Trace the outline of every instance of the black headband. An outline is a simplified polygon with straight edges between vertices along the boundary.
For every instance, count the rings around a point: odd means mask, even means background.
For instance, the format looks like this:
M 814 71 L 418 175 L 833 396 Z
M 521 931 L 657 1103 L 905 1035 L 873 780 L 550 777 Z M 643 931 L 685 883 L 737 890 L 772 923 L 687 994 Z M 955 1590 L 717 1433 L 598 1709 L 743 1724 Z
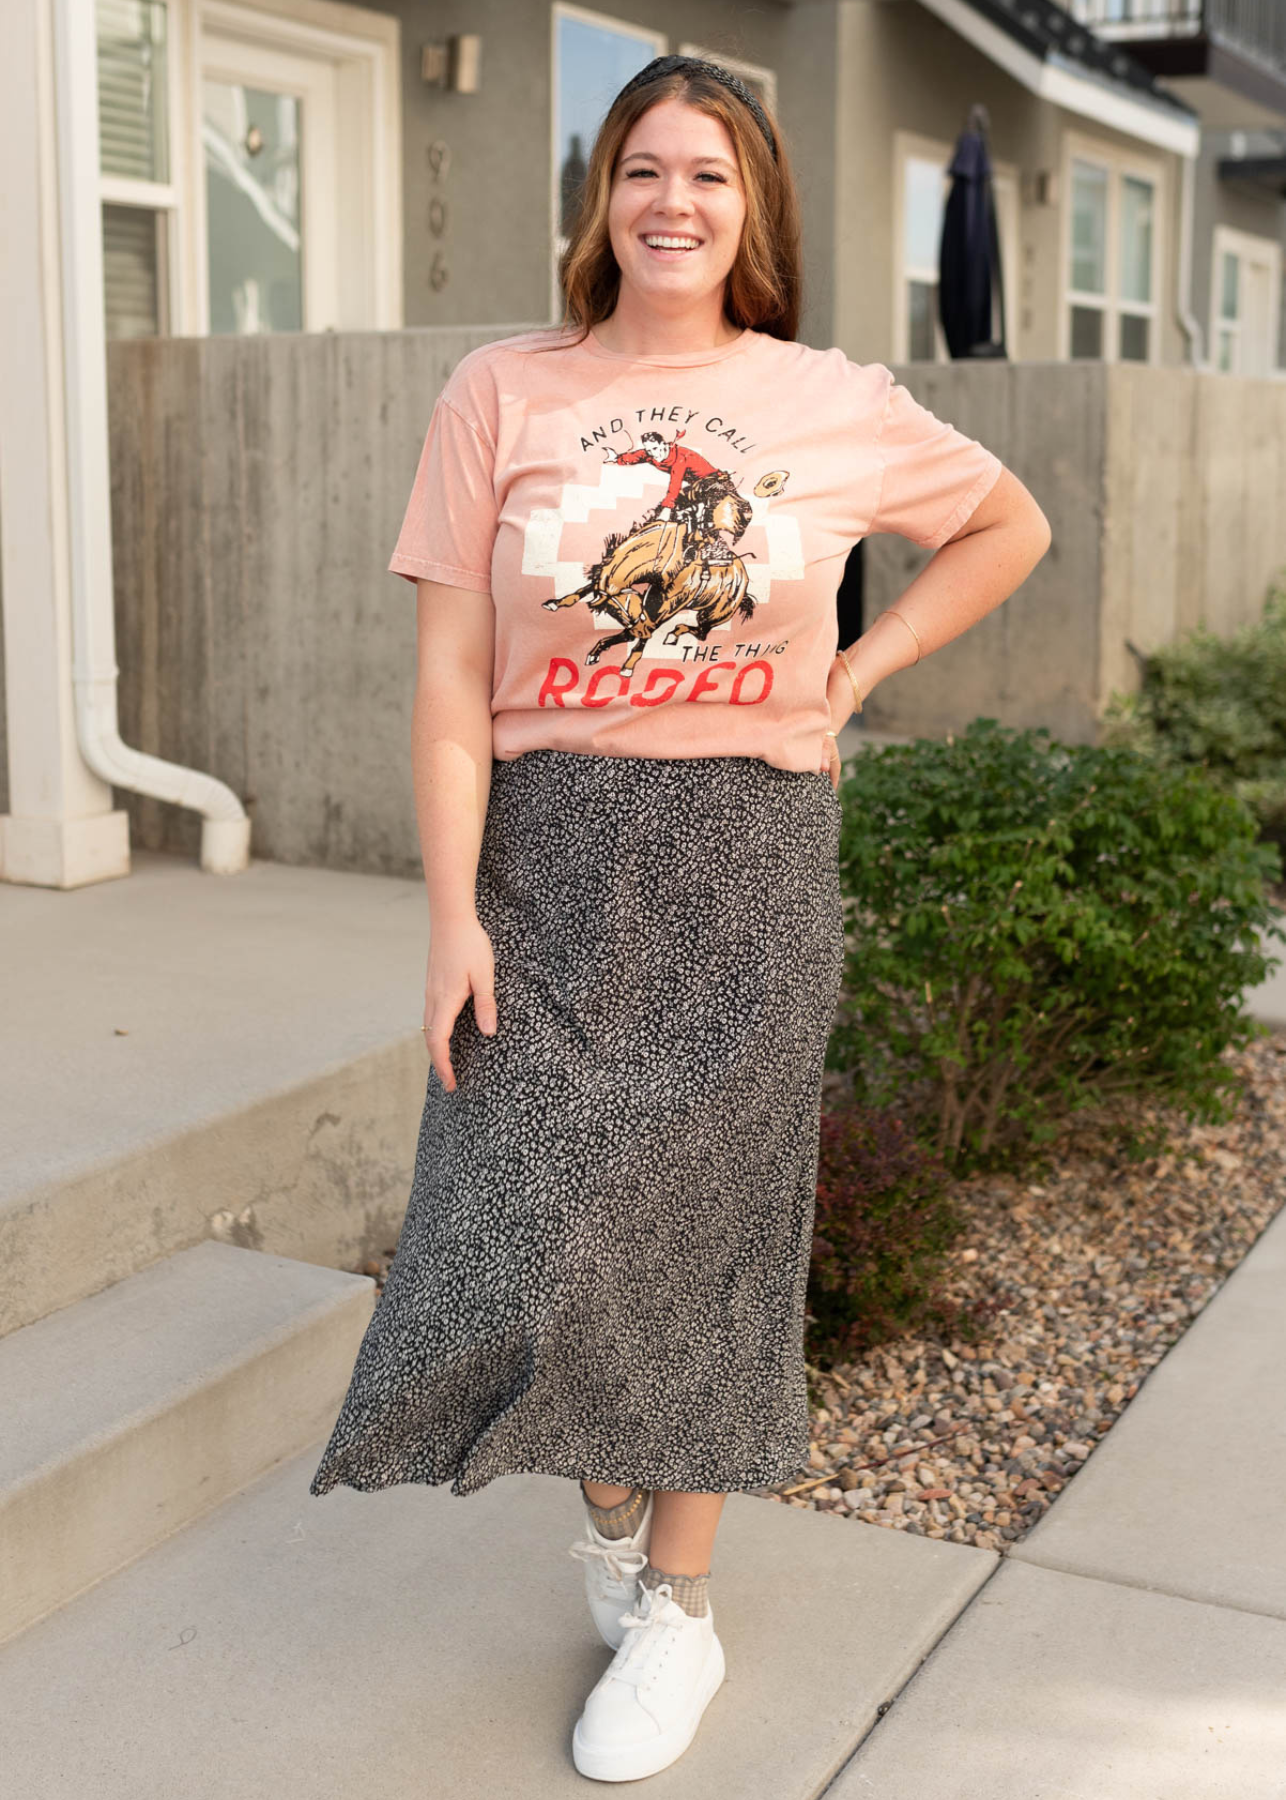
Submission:
M 773 156 L 777 161 L 777 148 L 771 127 L 762 106 L 750 88 L 729 70 L 720 65 L 690 56 L 672 54 L 656 58 L 635 75 L 619 92 L 613 104 L 640 87 L 675 72 L 694 72 L 704 74 L 719 82 L 742 101 L 751 111 Z

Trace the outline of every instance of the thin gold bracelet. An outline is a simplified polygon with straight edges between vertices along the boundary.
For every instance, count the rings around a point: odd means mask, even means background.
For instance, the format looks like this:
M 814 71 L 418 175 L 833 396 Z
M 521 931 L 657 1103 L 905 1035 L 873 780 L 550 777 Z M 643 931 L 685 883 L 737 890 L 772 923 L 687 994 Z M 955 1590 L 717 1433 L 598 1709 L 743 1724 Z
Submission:
M 837 649 L 836 655 L 843 663 L 849 676 L 854 691 L 856 704 L 855 710 L 860 713 L 862 710 L 863 700 L 850 664 L 846 654 L 842 649 Z
M 908 619 L 894 608 L 888 607 L 885 611 L 898 618 L 912 634 L 917 644 L 917 664 L 922 656 L 922 644 L 918 633 Z

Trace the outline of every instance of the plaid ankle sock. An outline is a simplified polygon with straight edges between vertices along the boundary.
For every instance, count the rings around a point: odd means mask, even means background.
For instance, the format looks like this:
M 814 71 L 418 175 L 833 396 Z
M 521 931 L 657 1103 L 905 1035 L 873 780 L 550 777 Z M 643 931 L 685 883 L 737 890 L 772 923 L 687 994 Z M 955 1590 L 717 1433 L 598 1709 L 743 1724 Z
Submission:
M 671 1585 L 674 1599 L 687 1614 L 697 1617 L 705 1616 L 709 1612 L 708 1589 L 710 1571 L 698 1575 L 672 1574 L 658 1569 L 649 1561 L 641 1571 L 640 1581 L 651 1590 L 664 1581 Z
M 580 1484 L 582 1496 L 595 1528 L 603 1535 L 610 1538 L 631 1537 L 639 1527 L 648 1491 L 640 1487 L 633 1487 L 625 1500 L 610 1508 L 601 1508 L 590 1501 L 582 1480 Z

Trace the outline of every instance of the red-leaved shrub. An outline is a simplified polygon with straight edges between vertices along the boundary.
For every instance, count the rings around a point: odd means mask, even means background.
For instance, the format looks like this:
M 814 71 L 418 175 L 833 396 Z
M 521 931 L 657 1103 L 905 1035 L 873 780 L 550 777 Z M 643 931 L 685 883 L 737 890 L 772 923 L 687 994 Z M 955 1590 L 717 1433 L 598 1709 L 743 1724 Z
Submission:
M 950 1330 L 965 1323 L 962 1309 L 940 1294 L 945 1254 L 965 1228 L 948 1195 L 949 1172 L 934 1150 L 917 1141 L 901 1118 L 890 1110 L 853 1105 L 821 1113 L 817 1194 L 807 1308 L 806 1351 L 808 1361 L 820 1369 L 855 1358 L 878 1343 L 918 1330 Z

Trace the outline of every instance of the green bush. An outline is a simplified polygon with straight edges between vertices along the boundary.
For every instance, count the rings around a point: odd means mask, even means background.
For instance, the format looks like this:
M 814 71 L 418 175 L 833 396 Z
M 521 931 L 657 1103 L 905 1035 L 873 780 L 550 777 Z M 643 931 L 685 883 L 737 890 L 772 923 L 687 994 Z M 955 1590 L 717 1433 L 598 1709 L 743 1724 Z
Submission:
M 817 1194 L 807 1308 L 807 1359 L 820 1370 L 856 1358 L 875 1345 L 925 1327 L 968 1336 L 980 1322 L 943 1298 L 939 1291 L 945 1253 L 965 1228 L 945 1191 L 949 1172 L 933 1151 L 916 1142 L 900 1117 L 880 1109 L 842 1107 L 821 1112 Z
M 1112 693 L 1103 716 L 1101 738 L 1105 744 L 1129 747 L 1166 764 L 1204 767 L 1212 781 L 1245 803 L 1257 820 L 1261 836 L 1286 846 L 1286 586 L 1270 590 L 1261 619 L 1224 638 L 1201 626 L 1144 659 L 1141 688 L 1134 694 Z
M 1268 955 L 1256 931 L 1286 939 L 1264 888 L 1282 870 L 1279 850 L 1259 841 L 1248 809 L 1198 771 L 1159 766 L 1128 748 L 1061 745 L 1044 730 L 1019 732 L 980 718 L 961 736 L 865 750 L 846 765 L 840 860 L 849 942 L 844 986 L 827 1055 L 828 1067 L 846 1071 L 857 1103 L 898 1108 L 955 1172 L 1032 1160 L 1077 1111 L 1137 1095 L 1174 1103 L 1191 1118 L 1224 1119 L 1235 1074 L 1219 1057 L 1226 1046 L 1242 1046 L 1262 1031 L 1241 1009 L 1242 994 L 1281 961 Z

